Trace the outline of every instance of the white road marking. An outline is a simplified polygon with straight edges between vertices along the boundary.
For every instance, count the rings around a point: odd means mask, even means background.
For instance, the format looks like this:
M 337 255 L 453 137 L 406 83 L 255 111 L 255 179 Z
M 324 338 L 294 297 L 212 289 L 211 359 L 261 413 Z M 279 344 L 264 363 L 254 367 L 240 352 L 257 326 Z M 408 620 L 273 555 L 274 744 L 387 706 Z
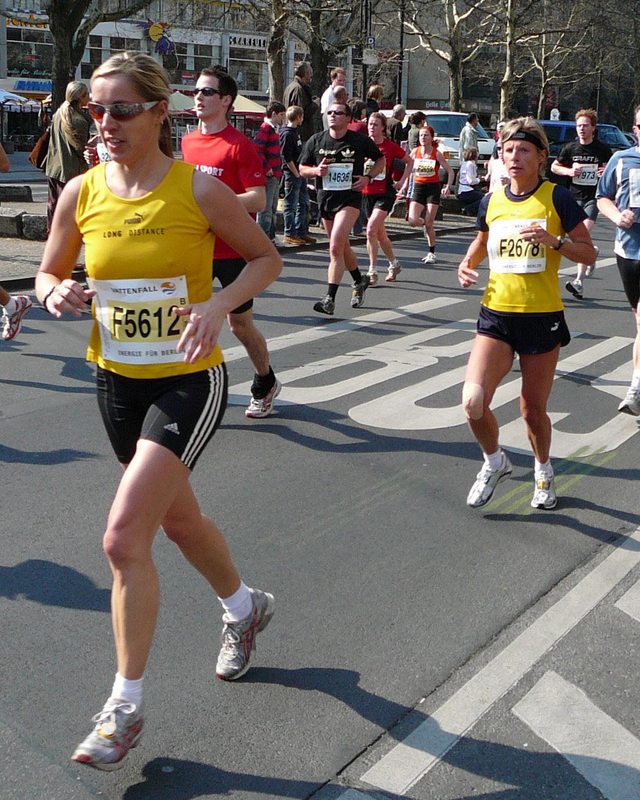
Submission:
M 640 623 L 640 581 L 637 581 L 614 605 L 619 609 L 624 612 L 636 621 Z
M 635 800 L 640 797 L 640 740 L 594 704 L 583 691 L 565 680 L 553 671 L 548 671 L 533 688 L 512 710 L 521 719 L 541 738 L 567 759 L 580 774 L 609 800 Z
M 416 729 L 361 776 L 362 781 L 380 789 L 403 795 L 411 789 L 501 697 L 505 695 L 542 656 L 581 621 L 640 561 L 640 527 L 605 559 L 474 676 Z

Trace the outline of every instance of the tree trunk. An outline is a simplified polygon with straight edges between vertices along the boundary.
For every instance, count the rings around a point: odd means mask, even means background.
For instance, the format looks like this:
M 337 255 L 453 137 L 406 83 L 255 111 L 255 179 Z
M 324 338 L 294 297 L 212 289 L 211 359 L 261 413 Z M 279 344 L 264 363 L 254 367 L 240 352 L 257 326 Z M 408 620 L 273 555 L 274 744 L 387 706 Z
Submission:
M 506 13 L 505 46 L 505 68 L 500 86 L 500 119 L 508 119 L 511 115 L 511 109 L 513 93 L 513 82 L 515 55 L 515 24 L 513 8 L 513 0 L 507 0 L 505 5 Z
M 450 60 L 448 61 L 450 96 L 449 100 L 450 110 L 458 112 L 462 110 L 462 90 L 463 72 L 462 61 L 457 53 L 452 52 Z
M 271 33 L 267 46 L 267 56 L 269 76 L 269 101 L 281 101 L 284 93 L 285 83 L 285 63 L 287 24 L 287 20 L 284 14 L 281 3 L 275 0 L 273 4 L 273 13 Z

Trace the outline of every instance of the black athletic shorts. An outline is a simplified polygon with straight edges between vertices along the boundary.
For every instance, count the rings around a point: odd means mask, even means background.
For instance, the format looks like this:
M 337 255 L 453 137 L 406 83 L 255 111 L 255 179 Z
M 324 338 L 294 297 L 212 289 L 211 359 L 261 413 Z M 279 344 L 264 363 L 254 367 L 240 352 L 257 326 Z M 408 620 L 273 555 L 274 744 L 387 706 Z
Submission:
M 369 217 L 377 207 L 389 214 L 393 208 L 396 199 L 395 195 L 364 195 L 366 212 L 368 217 Z
M 353 208 L 360 209 L 362 205 L 362 193 L 354 191 L 322 191 L 318 193 L 318 205 L 321 219 L 333 220 L 338 212 L 344 208 Z
M 213 279 L 217 278 L 223 288 L 234 282 L 238 277 L 246 265 L 246 261 L 241 258 L 232 258 L 230 259 L 215 259 L 213 263 Z M 253 299 L 251 298 L 237 308 L 233 309 L 232 314 L 238 314 L 243 313 L 249 310 L 253 307 Z
M 506 342 L 516 352 L 522 355 L 544 354 L 553 350 L 559 345 L 563 347 L 569 343 L 571 338 L 564 316 L 564 311 L 545 313 L 512 313 L 496 312 L 481 305 L 477 328 L 477 333 Z
M 414 182 L 411 200 L 425 206 L 429 204 L 438 205 L 440 204 L 442 184 L 440 182 L 422 183 Z
M 141 379 L 125 377 L 98 367 L 97 374 L 98 404 L 111 444 L 120 463 L 129 464 L 133 458 L 139 438 L 149 440 L 165 447 L 175 454 L 189 469 L 193 469 L 200 455 L 222 420 L 227 403 L 228 381 L 225 363 L 202 371 L 165 378 Z
M 587 216 L 587 219 L 591 220 L 595 222 L 598 217 L 598 211 L 597 202 L 595 198 L 591 198 L 587 200 L 582 200 L 574 197 L 577 203 L 583 210 Z
M 636 310 L 640 299 L 640 260 L 628 259 L 617 254 L 617 264 L 625 293 L 632 309 Z

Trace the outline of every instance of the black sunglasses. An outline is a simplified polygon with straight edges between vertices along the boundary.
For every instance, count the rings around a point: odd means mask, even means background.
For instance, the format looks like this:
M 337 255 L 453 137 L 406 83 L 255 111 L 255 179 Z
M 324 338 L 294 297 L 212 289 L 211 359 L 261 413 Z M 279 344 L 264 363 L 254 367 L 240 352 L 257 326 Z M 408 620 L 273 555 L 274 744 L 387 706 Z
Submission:
M 100 103 L 90 102 L 87 105 L 87 109 L 92 118 L 98 122 L 102 122 L 104 115 L 108 112 L 113 119 L 120 122 L 129 120 L 156 106 L 160 101 L 156 100 L 143 103 L 117 103 L 105 105 Z
M 204 86 L 206 87 L 196 88 L 195 95 L 200 94 L 206 97 L 210 97 L 216 94 L 220 95 L 221 97 L 225 94 L 219 90 L 208 86 Z
M 327 115 L 334 115 L 339 116 L 346 115 L 345 111 L 330 110 L 326 111 Z

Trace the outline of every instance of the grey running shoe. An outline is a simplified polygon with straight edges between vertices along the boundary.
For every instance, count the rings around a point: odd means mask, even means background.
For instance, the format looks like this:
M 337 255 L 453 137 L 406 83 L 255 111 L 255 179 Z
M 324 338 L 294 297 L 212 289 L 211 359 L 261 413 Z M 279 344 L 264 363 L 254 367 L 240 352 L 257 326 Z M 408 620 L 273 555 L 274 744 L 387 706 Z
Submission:
M 92 720 L 95 724 L 95 728 L 77 748 L 70 759 L 102 770 L 116 770 L 122 766 L 122 761 L 130 749 L 136 747 L 141 737 L 144 720 L 141 707 L 119 699 L 110 698 L 100 713 L 94 716 Z
M 32 308 L 32 300 L 26 295 L 16 295 L 15 299 L 17 306 L 15 311 L 10 315 L 4 306 L 2 310 L 2 329 L 1 338 L 6 341 L 14 339 L 18 334 L 20 330 L 23 316 Z
M 640 390 L 629 386 L 625 398 L 618 407 L 619 412 L 628 414 L 634 416 L 640 416 Z
M 249 405 L 245 411 L 245 415 L 250 418 L 263 418 L 269 416 L 273 409 L 275 399 L 281 391 L 282 385 L 277 378 L 272 388 L 264 398 L 258 398 L 252 397 Z
M 583 298 L 583 289 L 582 282 L 577 279 L 573 281 L 569 281 L 565 284 L 565 288 L 577 299 L 582 300 Z
M 222 646 L 217 660 L 216 673 L 217 677 L 223 680 L 235 680 L 245 674 L 249 668 L 252 652 L 256 650 L 255 641 L 256 634 L 264 630 L 273 616 L 275 604 L 273 595 L 257 589 L 251 589 L 253 608 L 252 613 L 246 618 L 237 622 L 225 622 L 221 638 Z
M 431 264 L 436 262 L 436 258 L 435 253 L 431 252 L 429 252 L 426 256 L 421 259 L 423 263 Z
M 330 295 L 326 295 L 323 299 L 315 303 L 313 308 L 316 312 L 328 315 L 333 315 L 335 308 L 335 301 Z
M 471 488 L 467 497 L 467 505 L 474 508 L 478 508 L 487 504 L 491 499 L 498 483 L 508 478 L 512 472 L 512 464 L 503 451 L 501 466 L 496 470 L 491 470 L 486 462 L 478 474 L 475 482 Z
M 369 276 L 366 274 L 361 277 L 360 281 L 353 283 L 351 302 L 351 308 L 361 308 L 364 304 L 364 295 L 369 285 Z
M 535 476 L 534 492 L 531 504 L 531 508 L 545 509 L 549 510 L 554 508 L 557 504 L 557 497 L 555 492 L 553 475 L 540 474 Z

